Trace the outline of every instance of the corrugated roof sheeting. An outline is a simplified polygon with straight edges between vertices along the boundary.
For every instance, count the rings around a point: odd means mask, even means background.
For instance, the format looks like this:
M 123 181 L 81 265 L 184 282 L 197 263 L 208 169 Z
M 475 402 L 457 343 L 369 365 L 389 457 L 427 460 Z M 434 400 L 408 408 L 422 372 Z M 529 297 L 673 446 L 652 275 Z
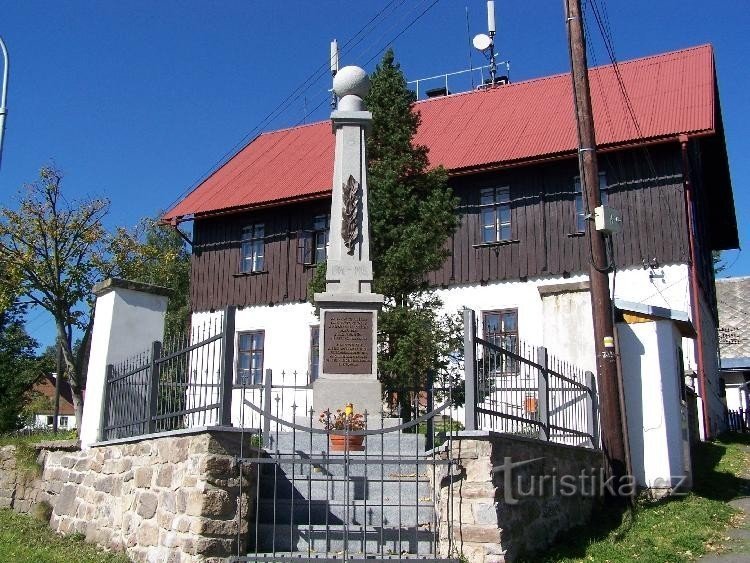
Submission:
M 431 165 L 444 165 L 449 170 L 470 169 L 567 153 L 577 148 L 570 74 L 563 74 L 493 88 L 431 99 L 417 104 L 423 119 L 415 142 L 429 146 Z M 334 138 L 329 121 L 259 135 L 165 215 L 165 219 L 254 206 L 330 192 L 333 167 Z M 669 137 L 692 132 L 712 131 L 714 127 L 714 72 L 712 47 L 706 45 L 620 63 L 619 69 L 642 134 L 645 139 Z M 590 70 L 591 95 L 596 125 L 597 142 L 600 146 L 637 142 L 640 137 L 630 115 L 613 67 L 603 66 Z

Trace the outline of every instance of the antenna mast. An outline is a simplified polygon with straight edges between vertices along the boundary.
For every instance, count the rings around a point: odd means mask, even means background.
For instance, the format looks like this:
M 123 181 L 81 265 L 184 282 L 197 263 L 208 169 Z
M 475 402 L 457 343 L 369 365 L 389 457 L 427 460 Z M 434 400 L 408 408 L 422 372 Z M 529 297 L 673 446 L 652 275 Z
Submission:
M 332 39 L 330 47 L 330 69 L 332 78 L 335 77 L 339 69 L 339 52 L 337 43 L 337 39 Z M 337 103 L 337 98 L 336 94 L 334 90 L 332 90 L 331 108 L 336 109 Z
M 490 71 L 491 83 L 494 87 L 496 78 L 496 58 L 494 44 L 494 39 L 496 31 L 495 12 L 494 0 L 487 0 L 488 33 L 490 38 Z

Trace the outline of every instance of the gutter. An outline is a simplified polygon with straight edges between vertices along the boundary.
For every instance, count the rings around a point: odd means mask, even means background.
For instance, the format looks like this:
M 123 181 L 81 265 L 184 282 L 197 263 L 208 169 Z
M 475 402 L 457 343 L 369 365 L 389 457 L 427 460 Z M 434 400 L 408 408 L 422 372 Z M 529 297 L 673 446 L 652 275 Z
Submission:
M 712 436 L 708 406 L 709 401 L 708 388 L 705 372 L 705 362 L 703 346 L 704 339 L 703 334 L 702 316 L 699 291 L 700 287 L 697 269 L 697 253 L 695 235 L 693 185 L 687 145 L 689 140 L 688 135 L 680 135 L 679 140 L 681 146 L 682 166 L 684 181 L 685 209 L 687 222 L 690 260 L 689 267 L 691 306 L 692 317 L 697 335 L 694 346 L 697 365 L 699 389 L 702 399 L 702 411 L 706 439 Z

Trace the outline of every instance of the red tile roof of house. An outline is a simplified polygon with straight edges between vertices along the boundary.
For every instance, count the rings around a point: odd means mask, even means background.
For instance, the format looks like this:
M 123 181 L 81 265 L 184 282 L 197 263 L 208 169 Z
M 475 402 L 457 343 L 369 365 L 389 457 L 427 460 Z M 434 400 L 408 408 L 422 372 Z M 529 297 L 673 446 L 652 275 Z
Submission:
M 428 146 L 431 165 L 442 165 L 454 174 L 573 154 L 577 147 L 570 75 L 566 73 L 479 91 L 475 91 L 422 101 L 415 105 L 423 119 L 415 141 Z M 619 69 L 640 127 L 640 135 L 628 111 L 613 66 L 590 68 L 590 84 L 596 127 L 597 145 L 605 147 L 672 139 L 681 134 L 709 134 L 715 132 L 715 81 L 713 51 L 710 44 L 619 63 Z M 317 123 L 262 134 L 246 146 L 163 216 L 166 220 L 324 196 L 330 192 L 333 170 L 334 138 L 329 120 Z

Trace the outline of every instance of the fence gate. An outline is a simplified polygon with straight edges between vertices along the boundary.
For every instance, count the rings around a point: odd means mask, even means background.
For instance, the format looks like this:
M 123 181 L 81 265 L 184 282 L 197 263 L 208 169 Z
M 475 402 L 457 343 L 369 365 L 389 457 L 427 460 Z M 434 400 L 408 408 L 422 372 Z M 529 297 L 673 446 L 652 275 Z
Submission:
M 233 561 L 350 561 L 380 559 L 420 559 L 434 561 L 458 561 L 451 544 L 450 518 L 438 518 L 438 511 L 450 509 L 452 464 L 451 443 L 458 425 L 451 417 L 452 409 L 449 396 L 441 407 L 432 408 L 432 391 L 410 392 L 412 419 L 406 423 L 384 411 L 374 416 L 364 413 L 364 430 L 327 431 L 321 423 L 337 413 L 321 416 L 305 405 L 292 404 L 290 409 L 281 409 L 281 392 L 262 401 L 243 399 L 244 409 L 254 428 L 264 429 L 252 442 L 252 446 L 240 462 L 247 479 L 248 516 L 247 537 L 237 543 L 247 545 L 247 554 L 241 554 Z

